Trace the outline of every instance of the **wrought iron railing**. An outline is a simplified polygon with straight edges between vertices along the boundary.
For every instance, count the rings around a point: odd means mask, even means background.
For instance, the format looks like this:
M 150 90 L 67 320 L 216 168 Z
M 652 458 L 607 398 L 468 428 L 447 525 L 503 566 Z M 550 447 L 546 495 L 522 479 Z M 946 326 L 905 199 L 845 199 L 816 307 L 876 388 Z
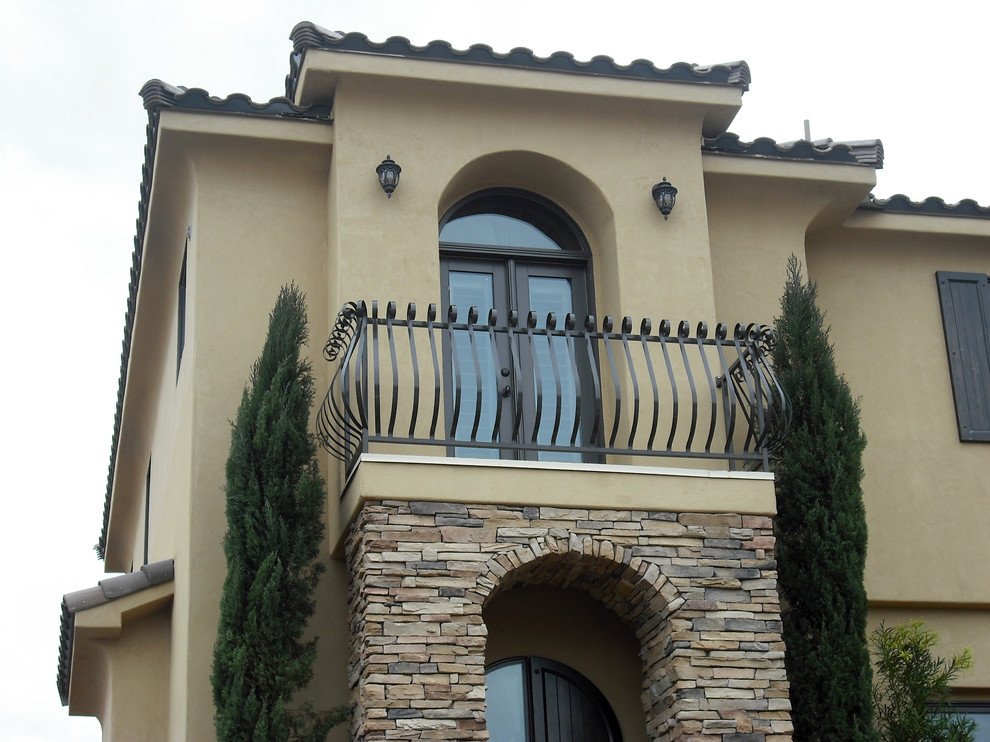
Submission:
M 378 303 L 350 302 L 342 307 L 324 350 L 325 358 L 336 366 L 330 387 L 318 414 L 316 431 L 323 446 L 350 469 L 362 453 L 381 443 L 443 447 L 449 455 L 579 461 L 621 461 L 628 457 L 653 457 L 722 459 L 729 467 L 768 468 L 768 452 L 780 443 L 790 423 L 790 405 L 767 359 L 776 335 L 769 326 L 718 324 L 711 335 L 707 323 L 699 323 L 692 335 L 690 323 L 662 320 L 654 333 L 651 321 L 644 318 L 636 332 L 628 316 L 616 326 L 612 317 L 603 318 L 600 329 L 591 315 L 580 326 L 575 315 L 539 317 L 512 312 L 503 321 L 493 309 L 483 322 L 472 306 L 459 320 L 458 307 L 450 306 L 445 319 L 438 319 L 436 304 L 430 304 L 423 320 L 412 303 L 401 318 L 393 301 L 380 314 Z

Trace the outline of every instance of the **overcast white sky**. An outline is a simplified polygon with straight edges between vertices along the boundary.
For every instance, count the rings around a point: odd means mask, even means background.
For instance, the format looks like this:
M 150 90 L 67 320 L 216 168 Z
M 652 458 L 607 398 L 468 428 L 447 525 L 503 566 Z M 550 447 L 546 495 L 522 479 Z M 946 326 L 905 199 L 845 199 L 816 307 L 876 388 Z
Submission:
M 146 125 L 138 90 L 150 77 L 224 96 L 239 91 L 263 101 L 282 94 L 291 46 L 287 35 L 296 22 L 308 19 L 332 30 L 361 31 L 377 42 L 398 34 L 418 44 L 441 38 L 460 48 L 483 42 L 502 52 L 521 45 L 542 54 L 565 49 L 582 61 L 603 53 L 623 64 L 644 57 L 662 68 L 681 60 L 706 64 L 746 59 L 754 78 L 732 130 L 748 140 L 765 135 L 784 142 L 802 137 L 804 119 L 810 119 L 813 138 L 883 139 L 887 162 L 878 175 L 877 195 L 940 196 L 950 203 L 968 197 L 990 206 L 986 35 L 990 11 L 983 1 L 909 5 L 902 2 L 761 3 L 684 0 L 680 3 L 505 0 L 489 3 L 401 0 L 298 2 L 183 0 L 6 0 L 0 9 L 0 203 L 5 246 L 1 298 L 4 320 L 0 387 L 4 396 L 0 475 L 5 542 L 0 609 L 0 741 L 100 740 L 97 721 L 71 718 L 59 704 L 55 683 L 61 594 L 94 585 L 103 573 L 91 547 L 99 537 L 120 359 L 121 340 Z

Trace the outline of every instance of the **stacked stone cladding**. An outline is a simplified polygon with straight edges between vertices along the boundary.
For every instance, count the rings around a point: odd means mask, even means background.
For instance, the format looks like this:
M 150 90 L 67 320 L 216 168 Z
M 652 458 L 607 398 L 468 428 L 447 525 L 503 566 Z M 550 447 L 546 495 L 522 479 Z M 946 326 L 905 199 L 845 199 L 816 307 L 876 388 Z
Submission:
M 485 740 L 485 603 L 513 585 L 540 585 L 583 590 L 612 610 L 638 637 L 643 670 L 643 702 L 648 739 L 665 742 L 779 742 L 790 739 L 791 726 L 770 518 L 753 515 L 578 509 L 386 500 L 365 502 L 352 528 L 346 548 L 351 579 L 350 608 L 352 655 L 349 670 L 355 705 L 351 734 L 354 740 Z

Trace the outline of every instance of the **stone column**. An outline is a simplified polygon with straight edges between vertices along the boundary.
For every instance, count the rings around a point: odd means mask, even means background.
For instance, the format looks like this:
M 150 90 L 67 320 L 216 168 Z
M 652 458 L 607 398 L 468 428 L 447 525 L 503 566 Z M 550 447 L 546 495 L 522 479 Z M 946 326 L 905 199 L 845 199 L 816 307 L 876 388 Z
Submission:
M 349 672 L 357 708 L 352 721 L 351 739 L 366 742 L 381 740 L 488 740 L 484 719 L 484 659 L 486 631 L 481 615 L 482 605 L 465 598 L 467 589 L 475 586 L 482 565 L 488 558 L 476 544 L 442 543 L 437 522 L 467 516 L 466 506 L 457 504 L 383 502 L 364 506 L 348 541 L 348 562 L 351 580 L 350 609 L 352 656 Z

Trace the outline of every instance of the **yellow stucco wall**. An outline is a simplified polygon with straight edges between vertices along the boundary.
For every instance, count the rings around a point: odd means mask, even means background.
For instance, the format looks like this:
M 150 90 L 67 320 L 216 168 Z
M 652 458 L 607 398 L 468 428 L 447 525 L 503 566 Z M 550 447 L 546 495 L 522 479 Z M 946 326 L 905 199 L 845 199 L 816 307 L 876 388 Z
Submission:
M 174 586 L 172 581 L 75 613 L 72 682 L 69 689 L 69 705 L 71 714 L 96 716 L 100 720 L 104 739 L 132 739 L 167 740 L 170 680 L 171 607 Z
M 588 239 L 593 256 L 598 314 L 656 316 L 665 307 L 681 316 L 712 319 L 714 310 L 704 186 L 698 142 L 704 110 L 692 105 L 659 99 L 599 99 L 571 91 L 502 89 L 491 82 L 500 76 L 487 70 L 487 85 L 340 74 L 335 90 L 332 231 L 336 232 L 336 285 L 331 291 L 340 302 L 354 298 L 426 302 L 439 300 L 438 218 L 459 198 L 488 186 L 511 186 L 539 192 L 572 215 Z M 680 188 L 676 219 L 664 223 L 650 196 L 650 188 L 664 174 Z M 388 153 L 403 167 L 400 184 L 391 199 L 384 199 L 373 170 Z M 389 115 L 382 116 L 381 100 L 388 100 Z
M 986 558 L 986 537 L 990 524 L 984 482 L 990 451 L 986 444 L 959 442 L 935 276 L 937 270 L 990 272 L 990 228 L 981 220 L 897 216 L 860 212 L 841 229 L 824 233 L 808 242 L 808 273 L 818 282 L 821 305 L 827 312 L 838 365 L 861 403 L 863 429 L 867 436 L 864 489 L 870 532 L 867 586 L 872 601 L 962 602 L 990 605 L 990 562 Z M 958 233 L 969 225 L 971 234 Z
M 974 653 L 974 669 L 960 680 L 960 686 L 979 690 L 977 697 L 990 698 L 990 562 L 987 558 L 987 535 L 990 525 L 985 483 L 990 451 L 986 443 L 959 442 L 935 274 L 939 270 L 990 273 L 990 225 L 985 220 L 885 214 L 860 210 L 841 227 L 815 236 L 808 244 L 808 273 L 819 284 L 820 303 L 827 312 L 838 365 L 861 403 L 862 427 L 869 441 L 864 455 L 864 495 L 869 531 L 866 583 L 871 606 L 871 625 L 884 618 L 889 624 L 919 618 L 943 635 L 943 656 L 968 645 Z

